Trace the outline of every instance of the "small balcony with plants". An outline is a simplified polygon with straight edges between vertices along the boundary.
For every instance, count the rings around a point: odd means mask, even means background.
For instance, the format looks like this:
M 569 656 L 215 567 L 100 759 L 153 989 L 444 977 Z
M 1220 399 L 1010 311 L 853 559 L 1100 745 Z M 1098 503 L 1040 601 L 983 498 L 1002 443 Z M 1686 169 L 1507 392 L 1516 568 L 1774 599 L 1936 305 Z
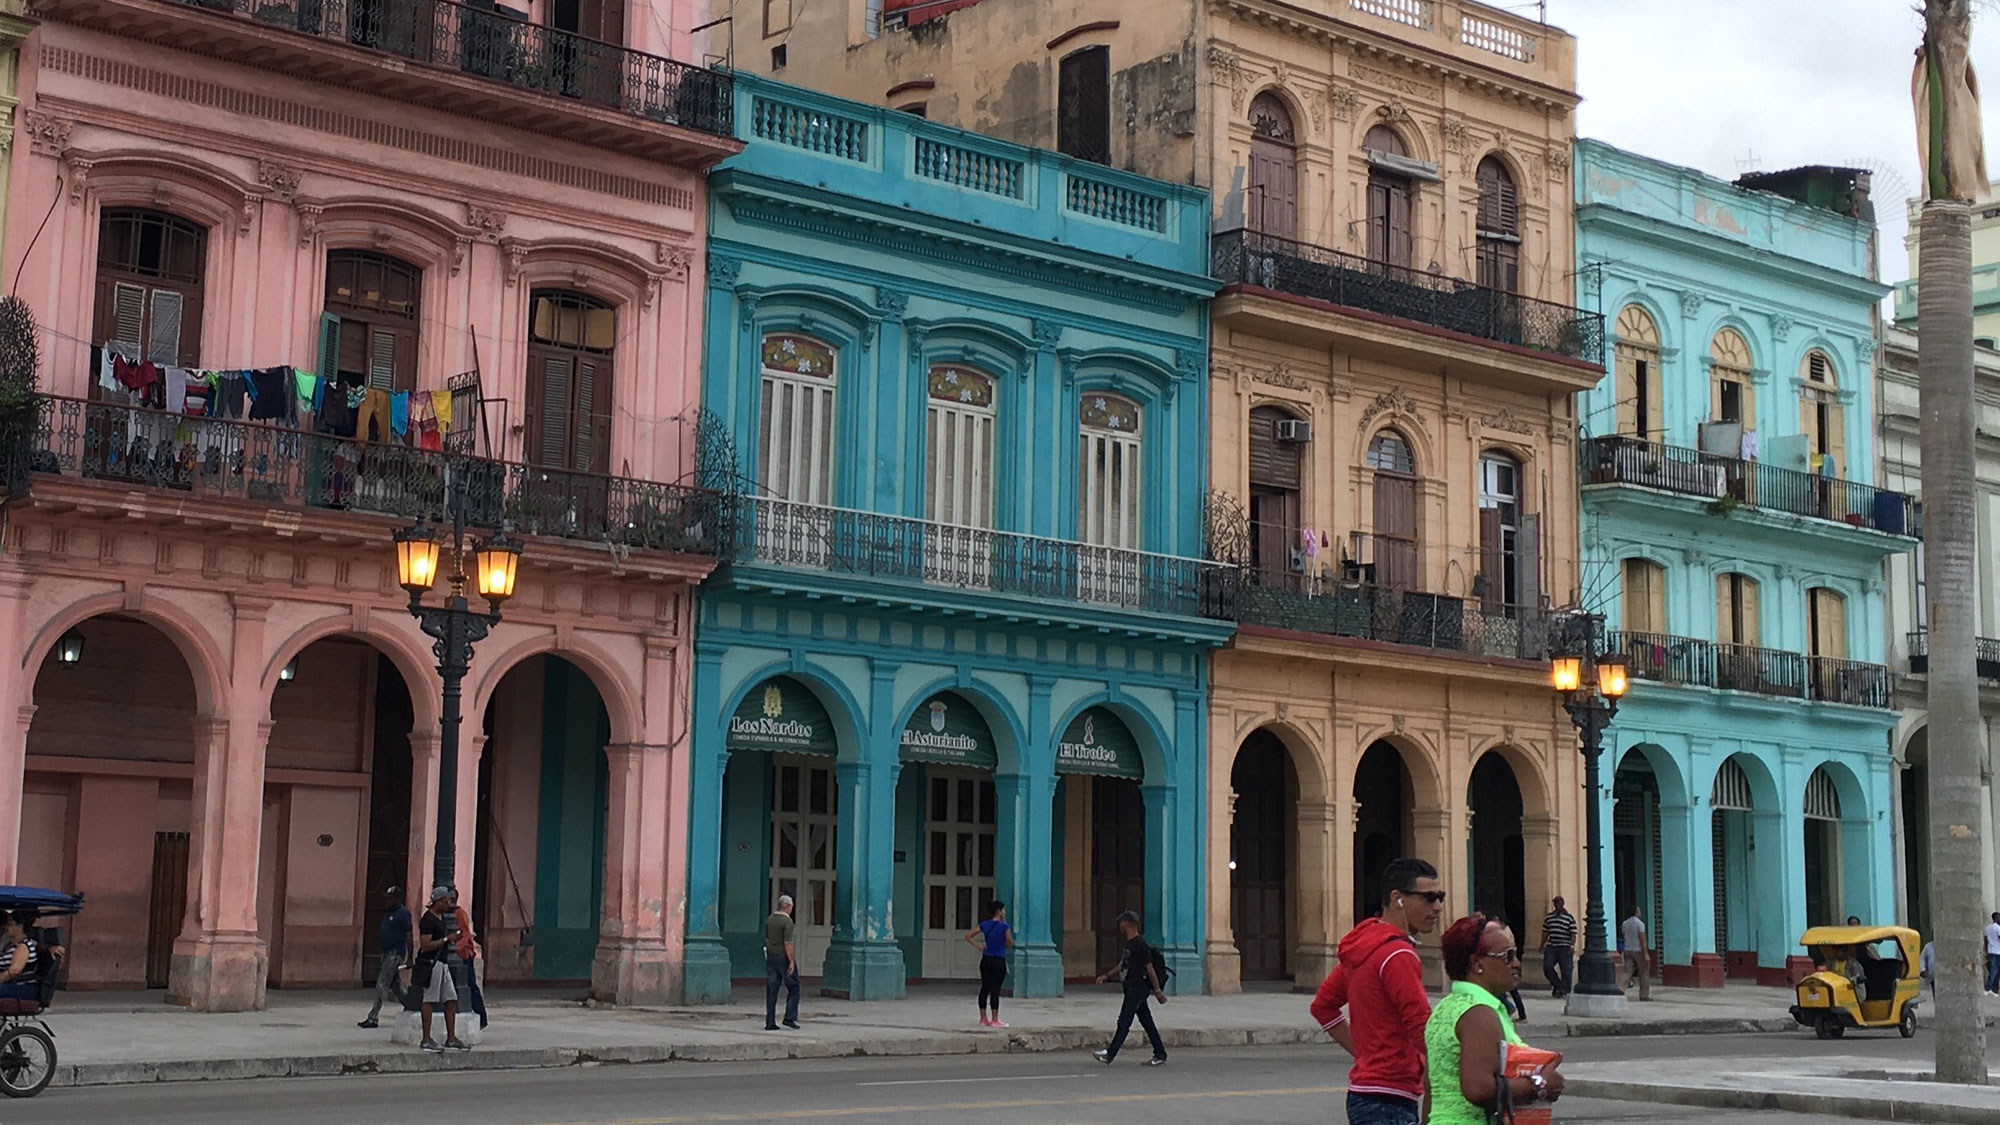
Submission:
M 1716 642 L 1699 638 L 1637 631 L 1614 631 L 1608 634 L 1609 650 L 1626 658 L 1631 679 L 1638 682 L 1745 693 L 1751 695 L 1880 709 L 1889 708 L 1891 683 L 1887 666 L 1748 645 Z

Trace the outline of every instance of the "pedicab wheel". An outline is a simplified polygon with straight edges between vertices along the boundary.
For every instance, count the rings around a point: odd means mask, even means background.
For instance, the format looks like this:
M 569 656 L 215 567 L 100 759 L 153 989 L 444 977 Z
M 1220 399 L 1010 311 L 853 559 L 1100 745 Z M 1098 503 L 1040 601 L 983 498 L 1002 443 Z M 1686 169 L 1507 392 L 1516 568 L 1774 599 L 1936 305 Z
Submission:
M 56 1050 L 52 1037 L 40 1027 L 17 1025 L 0 1032 L 0 1094 L 13 1098 L 23 1098 L 35 1096 L 48 1086 L 55 1074 Z
M 1912 1038 L 1916 1029 L 1916 1013 L 1914 1005 L 1906 1005 L 1899 1021 L 1898 1028 L 1901 1037 L 1907 1039 Z
M 1820 1017 L 1815 1028 L 1816 1037 L 1823 1040 L 1837 1039 L 1842 1037 L 1844 1029 L 1834 1015 L 1828 1014 Z

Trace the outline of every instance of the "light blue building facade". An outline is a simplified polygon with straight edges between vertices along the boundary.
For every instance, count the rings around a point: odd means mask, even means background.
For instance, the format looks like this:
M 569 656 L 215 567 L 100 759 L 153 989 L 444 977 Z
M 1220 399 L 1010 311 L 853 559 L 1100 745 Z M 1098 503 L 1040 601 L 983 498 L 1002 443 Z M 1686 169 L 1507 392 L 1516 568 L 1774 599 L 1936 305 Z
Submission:
M 742 495 L 734 555 L 704 588 L 697 611 L 685 985 L 690 1002 L 725 1001 L 732 980 L 763 977 L 762 924 L 780 893 L 796 899 L 801 970 L 831 995 L 862 999 L 900 997 L 907 981 L 977 976 L 978 954 L 963 939 L 993 897 L 1005 900 L 1016 937 L 1009 982 L 1016 995 L 1059 995 L 1064 980 L 1101 969 L 1120 910 L 1136 909 L 1176 970 L 1179 990 L 1200 990 L 1204 885 L 1204 700 L 1208 652 L 1231 636 L 1229 590 L 1199 558 L 1206 453 L 1207 201 L 1202 193 L 935 125 L 912 116 L 739 75 L 737 110 L 748 147 L 713 173 L 704 402 L 727 432 Z
M 1602 310 L 1609 325 L 1604 381 L 1580 401 L 1584 606 L 1607 616 L 1611 646 L 1629 659 L 1633 683 L 1606 743 L 1616 782 L 1598 794 L 1612 837 L 1606 850 L 1607 914 L 1639 909 L 1668 982 L 1717 987 L 1729 976 L 1779 983 L 1800 969 L 1798 936 L 1810 923 L 1893 922 L 1890 731 L 1894 724 L 1883 629 L 1883 559 L 1914 548 L 1915 509 L 1904 495 L 1874 488 L 1873 313 L 1886 289 L 1874 280 L 1874 226 L 1865 173 L 1820 167 L 1752 176 L 1733 184 L 1587 140 L 1578 144 L 1574 167 L 1580 306 Z

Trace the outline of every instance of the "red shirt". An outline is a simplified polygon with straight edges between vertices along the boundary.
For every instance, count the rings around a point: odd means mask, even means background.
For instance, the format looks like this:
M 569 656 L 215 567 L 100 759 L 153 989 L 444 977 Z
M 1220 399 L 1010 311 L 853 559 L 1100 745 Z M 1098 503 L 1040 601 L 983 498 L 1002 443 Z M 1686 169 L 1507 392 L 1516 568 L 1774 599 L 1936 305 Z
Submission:
M 1351 1025 L 1356 1054 L 1347 1087 L 1353 1093 L 1423 1100 L 1424 1029 L 1430 1013 L 1430 1000 L 1423 986 L 1420 956 L 1411 937 L 1378 918 L 1364 920 L 1339 943 L 1339 962 L 1319 988 L 1309 1010 L 1325 1030 L 1347 1021 Z

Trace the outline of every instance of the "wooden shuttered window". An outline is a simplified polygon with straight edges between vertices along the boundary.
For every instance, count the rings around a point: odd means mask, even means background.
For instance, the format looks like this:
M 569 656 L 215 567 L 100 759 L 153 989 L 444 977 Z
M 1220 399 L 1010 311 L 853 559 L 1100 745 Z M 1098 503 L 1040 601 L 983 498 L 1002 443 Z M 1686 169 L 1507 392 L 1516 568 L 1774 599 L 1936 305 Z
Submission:
M 422 272 L 420 267 L 393 257 L 369 251 L 340 250 L 328 253 L 325 300 L 320 343 L 322 374 L 332 376 L 344 385 L 390 391 L 412 391 L 416 388 L 419 362 Z
M 1246 204 L 1246 219 L 1250 229 L 1279 238 L 1292 239 L 1297 237 L 1298 172 L 1294 129 L 1290 115 L 1279 98 L 1269 92 L 1257 95 L 1251 105 L 1252 139 L 1250 148 L 1249 195 Z
M 1412 258 L 1412 204 L 1414 189 L 1411 179 L 1382 169 L 1370 168 L 1367 188 L 1367 256 L 1371 261 L 1408 269 Z M 1369 128 L 1363 139 L 1363 148 L 1395 156 L 1407 156 L 1407 148 L 1399 135 L 1385 124 Z
M 1079 538 L 1087 544 L 1135 550 L 1142 547 L 1141 529 L 1142 441 L 1139 426 L 1141 415 L 1136 404 L 1112 396 L 1093 393 L 1086 395 L 1079 437 Z
M 1248 416 L 1248 438 L 1253 564 L 1268 575 L 1291 572 L 1293 557 L 1302 549 L 1303 537 L 1300 489 L 1302 478 L 1300 445 L 1277 439 L 1278 424 L 1293 417 L 1278 406 L 1253 407 Z
M 1489 610 L 1496 609 L 1505 601 L 1504 590 L 1505 557 L 1501 513 L 1497 508 L 1482 507 L 1479 511 L 1480 555 L 1481 576 L 1483 580 L 1483 600 Z
M 1109 47 L 1095 46 L 1074 52 L 1060 60 L 1059 69 L 1057 150 L 1065 155 L 1099 163 L 1109 163 L 1110 113 L 1110 94 Z
M 101 215 L 91 340 L 125 357 L 178 367 L 198 364 L 206 257 L 206 230 L 167 213 L 136 209 L 108 209 Z
M 994 492 L 995 381 L 985 373 L 954 365 L 938 365 L 930 369 L 926 451 L 926 518 L 939 523 L 987 530 L 993 526 Z
M 758 442 L 758 483 L 766 495 L 796 503 L 823 506 L 832 504 L 837 372 L 835 350 L 820 341 L 797 334 L 778 333 L 763 337 Z
M 600 473 L 609 472 L 616 327 L 615 311 L 608 305 L 583 294 L 557 290 L 540 290 L 531 294 L 525 431 L 527 457 L 540 466 L 580 472 Z
M 1621 608 L 1623 629 L 1629 633 L 1664 634 L 1667 630 L 1665 569 L 1651 560 L 1632 558 L 1623 561 L 1621 578 L 1622 592 Z
M 1416 467 L 1407 441 L 1401 434 L 1384 430 L 1370 440 L 1366 463 L 1372 471 L 1372 534 L 1376 584 L 1386 589 L 1404 590 L 1417 588 L 1420 581 Z
M 1760 644 L 1758 582 L 1741 574 L 1725 573 L 1716 577 L 1716 641 L 1725 644 L 1756 646 Z
M 1844 477 L 1853 475 L 1847 462 L 1844 411 L 1840 402 L 1836 374 L 1830 359 L 1816 348 L 1806 356 L 1801 369 L 1803 386 L 1800 399 L 1801 431 L 1808 437 L 1810 452 L 1817 457 L 1832 456 L 1834 464 L 1830 475 Z
M 1810 655 L 1843 660 L 1847 658 L 1847 641 L 1844 598 L 1835 590 L 1816 586 L 1807 591 Z
M 1518 186 L 1499 158 L 1487 157 L 1478 165 L 1477 178 L 1479 197 L 1476 220 L 1477 247 L 1476 280 L 1479 285 L 1508 292 L 1518 292 L 1520 252 Z
M 1660 441 L 1664 438 L 1660 389 L 1659 336 L 1656 324 L 1643 307 L 1633 304 L 1621 310 L 1614 323 L 1614 370 L 1615 424 L 1617 433 L 1647 441 Z

